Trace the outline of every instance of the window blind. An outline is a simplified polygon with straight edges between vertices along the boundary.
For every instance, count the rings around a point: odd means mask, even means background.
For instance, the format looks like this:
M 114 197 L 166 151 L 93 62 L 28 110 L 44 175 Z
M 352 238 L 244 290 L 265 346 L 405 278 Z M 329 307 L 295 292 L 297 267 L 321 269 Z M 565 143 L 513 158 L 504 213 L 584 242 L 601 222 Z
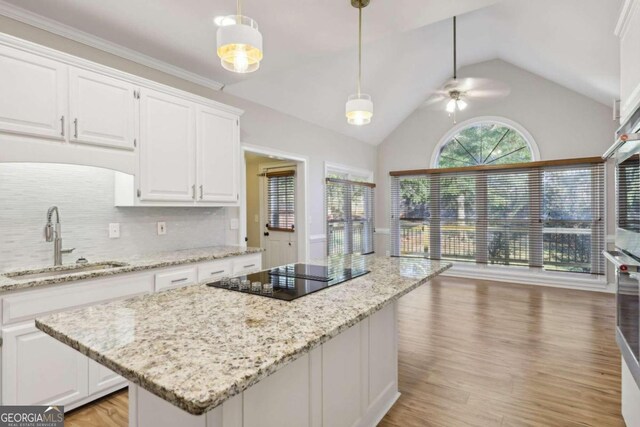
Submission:
M 617 169 L 617 192 L 616 196 L 618 201 L 617 222 L 618 227 L 635 232 L 640 232 L 640 158 L 637 154 L 618 164 Z
M 375 185 L 367 182 L 358 182 L 335 178 L 326 178 L 327 233 L 327 239 L 328 255 L 357 253 L 366 254 L 374 253 L 374 191 Z
M 391 254 L 397 256 L 418 256 L 439 259 L 503 265 L 538 267 L 550 270 L 604 274 L 605 268 L 601 252 L 604 248 L 604 165 L 601 160 L 592 158 L 564 161 L 536 162 L 514 165 L 391 172 Z
M 267 229 L 274 231 L 282 231 L 293 232 L 295 228 L 295 171 L 291 170 L 281 171 L 268 172 L 265 174 L 267 179 L 268 219 Z

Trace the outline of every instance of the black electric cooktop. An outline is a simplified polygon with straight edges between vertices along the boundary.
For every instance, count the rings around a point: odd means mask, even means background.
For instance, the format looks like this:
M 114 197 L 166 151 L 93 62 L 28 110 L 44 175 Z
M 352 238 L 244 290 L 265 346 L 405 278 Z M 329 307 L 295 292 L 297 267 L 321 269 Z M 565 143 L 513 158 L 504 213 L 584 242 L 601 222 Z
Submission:
M 276 299 L 290 301 L 326 288 L 337 285 L 371 272 L 363 268 L 342 268 L 333 270 L 323 266 L 306 264 L 290 264 L 269 270 L 238 277 L 242 279 L 247 279 L 252 282 L 271 283 L 273 287 L 273 292 L 253 292 L 249 290 L 232 289 L 218 281 L 206 284 L 209 286 L 226 289 L 233 291 L 253 294 Z

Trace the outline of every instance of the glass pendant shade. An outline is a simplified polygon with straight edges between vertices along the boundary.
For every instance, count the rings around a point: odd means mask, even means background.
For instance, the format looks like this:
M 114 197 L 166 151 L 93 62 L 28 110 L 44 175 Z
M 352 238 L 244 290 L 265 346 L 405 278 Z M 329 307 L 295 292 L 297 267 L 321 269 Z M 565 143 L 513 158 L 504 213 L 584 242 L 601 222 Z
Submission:
M 446 110 L 448 113 L 452 113 L 455 112 L 456 108 L 456 100 L 454 99 L 452 99 L 447 103 Z
M 457 102 L 457 106 L 460 111 L 462 111 L 466 109 L 467 107 L 467 103 L 463 100 L 458 100 Z
M 369 124 L 373 115 L 373 103 L 370 96 L 366 94 L 354 94 L 349 97 L 346 106 L 346 115 L 348 123 L 352 125 L 357 125 L 359 126 Z
M 221 60 L 221 65 L 226 69 L 238 73 L 249 73 L 257 70 L 263 57 L 262 36 L 258 29 L 257 22 L 247 16 L 231 15 L 223 19 L 227 24 L 219 27 L 217 31 L 217 53 Z

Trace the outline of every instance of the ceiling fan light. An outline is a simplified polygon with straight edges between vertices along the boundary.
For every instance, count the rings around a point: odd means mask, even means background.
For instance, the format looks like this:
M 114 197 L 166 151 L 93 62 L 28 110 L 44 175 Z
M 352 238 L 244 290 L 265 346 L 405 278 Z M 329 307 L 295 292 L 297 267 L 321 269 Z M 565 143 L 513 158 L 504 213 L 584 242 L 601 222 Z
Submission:
M 225 18 L 226 22 L 233 22 L 230 24 L 220 26 L 217 31 L 217 53 L 221 61 L 221 65 L 226 69 L 238 73 L 248 73 L 256 71 L 259 67 L 263 56 L 262 36 L 258 29 L 257 21 L 245 16 L 231 15 Z
M 456 100 L 454 99 L 452 99 L 447 103 L 446 110 L 449 113 L 454 113 L 456 109 Z
M 462 111 L 466 109 L 468 105 L 464 100 L 457 100 L 457 102 L 456 103 L 459 110 Z
M 373 115 L 373 103 L 369 94 L 354 94 L 349 97 L 345 107 L 348 124 L 360 126 L 365 125 L 370 123 Z

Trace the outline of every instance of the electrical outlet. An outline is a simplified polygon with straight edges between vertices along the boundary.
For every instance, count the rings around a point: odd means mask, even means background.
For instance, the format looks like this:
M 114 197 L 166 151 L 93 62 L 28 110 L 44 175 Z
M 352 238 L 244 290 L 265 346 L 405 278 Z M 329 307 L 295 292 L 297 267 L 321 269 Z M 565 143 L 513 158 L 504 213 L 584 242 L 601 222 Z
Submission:
M 385 253 L 386 256 L 389 257 L 390 257 L 390 251 L 387 250 Z
M 109 226 L 109 238 L 114 239 L 120 238 L 120 224 L 118 223 L 110 223 Z
M 164 222 L 157 222 L 157 234 L 160 235 L 166 235 L 167 231 L 166 223 Z
M 230 229 L 233 230 L 237 230 L 239 227 L 239 220 L 236 218 L 232 218 L 230 221 Z

